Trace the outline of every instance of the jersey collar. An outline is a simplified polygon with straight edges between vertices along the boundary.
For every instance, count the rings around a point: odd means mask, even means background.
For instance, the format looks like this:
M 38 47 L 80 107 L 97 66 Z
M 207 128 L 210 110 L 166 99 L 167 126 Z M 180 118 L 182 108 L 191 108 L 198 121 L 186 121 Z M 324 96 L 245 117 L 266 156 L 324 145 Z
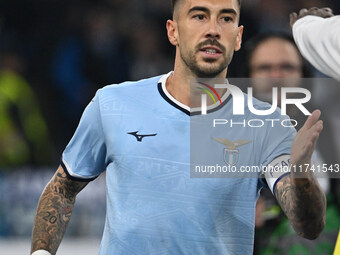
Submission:
M 199 107 L 195 108 L 191 108 L 186 105 L 183 104 L 174 98 L 168 91 L 166 87 L 166 82 L 170 75 L 172 75 L 173 71 L 170 71 L 170 72 L 166 74 L 161 77 L 158 83 L 158 89 L 160 94 L 169 104 L 183 112 L 189 116 L 197 115 L 201 114 L 201 108 Z M 230 99 L 230 93 L 228 90 L 221 98 L 222 104 L 216 105 L 211 105 L 207 106 L 207 113 L 210 113 L 218 110 L 224 106 Z

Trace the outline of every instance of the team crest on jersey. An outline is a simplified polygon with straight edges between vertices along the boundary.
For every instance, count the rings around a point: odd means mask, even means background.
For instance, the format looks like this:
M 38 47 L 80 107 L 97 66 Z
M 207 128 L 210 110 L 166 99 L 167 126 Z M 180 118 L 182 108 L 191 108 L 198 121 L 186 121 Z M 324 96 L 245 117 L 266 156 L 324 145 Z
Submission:
M 234 142 L 224 138 L 213 138 L 213 140 L 226 146 L 226 148 L 224 148 L 224 160 L 226 164 L 232 166 L 236 165 L 239 159 L 239 151 L 237 148 L 241 146 L 252 142 L 249 140 L 237 140 Z

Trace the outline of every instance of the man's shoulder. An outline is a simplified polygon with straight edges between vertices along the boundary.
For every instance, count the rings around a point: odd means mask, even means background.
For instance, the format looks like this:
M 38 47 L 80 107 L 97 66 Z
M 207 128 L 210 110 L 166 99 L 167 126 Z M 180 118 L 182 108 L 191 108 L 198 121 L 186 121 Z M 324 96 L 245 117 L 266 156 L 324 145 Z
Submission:
M 114 104 L 117 108 L 119 104 L 120 109 L 122 106 L 137 107 L 142 103 L 152 100 L 159 94 L 158 89 L 158 83 L 162 76 L 154 77 L 137 81 L 128 81 L 118 84 L 114 84 L 108 85 L 98 90 L 94 98 L 98 100 L 99 105 L 103 108 L 102 106 L 112 105 Z
M 149 86 L 157 86 L 158 83 L 162 75 L 158 76 L 157 76 L 149 78 L 143 79 L 136 81 L 127 81 L 117 84 L 112 84 L 105 86 L 104 87 L 100 89 L 101 93 L 108 93 L 111 91 L 123 91 L 133 89 L 144 89 Z

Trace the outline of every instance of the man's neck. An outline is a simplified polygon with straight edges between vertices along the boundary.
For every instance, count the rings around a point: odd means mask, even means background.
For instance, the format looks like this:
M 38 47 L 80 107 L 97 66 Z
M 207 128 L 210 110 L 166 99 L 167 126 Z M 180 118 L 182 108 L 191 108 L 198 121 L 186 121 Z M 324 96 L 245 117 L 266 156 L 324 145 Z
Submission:
M 177 100 L 181 103 L 191 108 L 199 106 L 196 101 L 191 90 L 191 82 L 192 82 L 198 78 L 189 70 L 187 70 L 183 68 L 176 68 L 176 64 L 174 70 L 174 71 L 168 78 L 166 82 L 166 88 L 169 93 Z M 220 77 L 215 77 L 218 78 L 225 78 L 227 69 L 225 72 L 221 73 Z M 222 94 L 225 93 L 225 90 L 220 93 Z
M 193 79 L 187 76 L 187 75 L 183 76 L 178 72 L 175 70 L 168 78 L 166 82 L 166 87 L 168 92 L 177 100 L 183 104 L 189 106 L 190 108 L 190 80 Z

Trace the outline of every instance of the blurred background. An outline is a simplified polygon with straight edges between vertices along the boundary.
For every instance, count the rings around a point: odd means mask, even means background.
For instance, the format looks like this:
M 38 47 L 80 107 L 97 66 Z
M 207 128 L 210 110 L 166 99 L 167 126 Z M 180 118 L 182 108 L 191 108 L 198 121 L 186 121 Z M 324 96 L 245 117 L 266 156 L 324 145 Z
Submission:
M 173 69 L 175 49 L 168 43 L 165 26 L 166 20 L 171 18 L 170 0 L 95 0 L 0 0 L 0 254 L 29 254 L 30 237 L 36 206 L 42 190 L 57 168 L 61 154 L 75 130 L 83 110 L 94 95 L 96 90 L 106 85 L 131 80 L 136 80 L 166 73 Z M 72 254 L 95 254 L 98 248 L 104 224 L 105 208 L 105 176 L 101 176 L 80 194 L 69 228 L 59 254 L 71 254 L 69 247 L 76 247 Z M 272 31 L 290 32 L 288 16 L 290 12 L 312 7 L 331 7 L 335 13 L 340 14 L 340 5 L 339 1 L 301 0 L 242 0 L 241 23 L 244 27 L 243 45 L 260 33 Z M 228 73 L 228 77 L 247 77 L 245 70 L 245 51 L 243 49 L 235 54 Z M 329 103 L 327 93 L 332 95 L 336 103 L 340 98 L 339 85 L 329 89 L 325 96 L 324 89 L 316 88 L 316 101 L 319 106 Z M 330 222 L 339 230 L 339 213 L 338 194 L 334 185 L 328 192 L 331 205 L 334 210 Z M 331 254 L 325 247 L 330 244 L 314 242 L 292 254 Z M 264 222 L 274 218 L 278 228 L 284 219 L 280 212 L 274 213 L 275 217 L 269 213 L 273 208 L 272 201 L 264 199 L 262 206 L 265 213 Z M 268 247 L 269 243 L 257 241 L 255 245 L 256 254 L 282 254 Z M 330 119 L 335 130 L 340 130 L 339 116 L 336 108 Z M 268 234 L 265 222 L 257 227 L 257 236 Z M 316 70 L 312 69 L 312 76 L 323 77 Z M 335 146 L 333 153 L 340 155 L 340 148 Z M 340 142 L 340 138 L 337 134 L 331 140 Z M 276 241 L 288 240 L 279 236 Z M 329 150 L 326 146 L 320 150 Z

